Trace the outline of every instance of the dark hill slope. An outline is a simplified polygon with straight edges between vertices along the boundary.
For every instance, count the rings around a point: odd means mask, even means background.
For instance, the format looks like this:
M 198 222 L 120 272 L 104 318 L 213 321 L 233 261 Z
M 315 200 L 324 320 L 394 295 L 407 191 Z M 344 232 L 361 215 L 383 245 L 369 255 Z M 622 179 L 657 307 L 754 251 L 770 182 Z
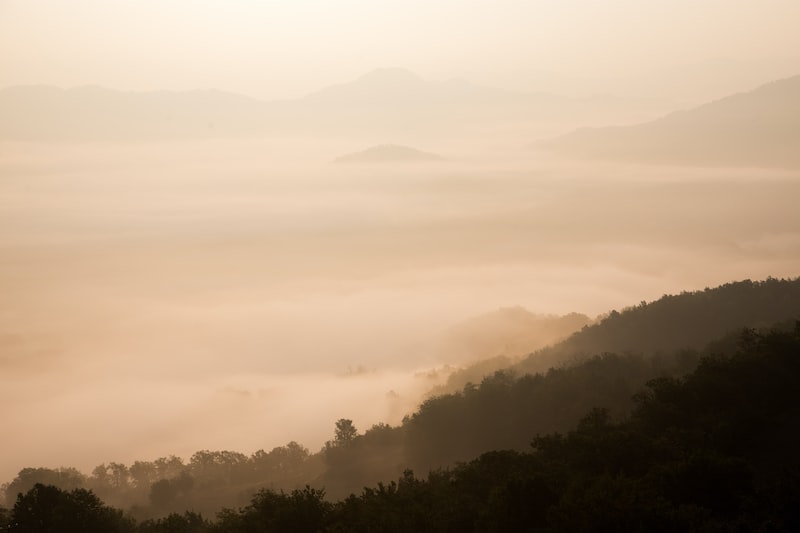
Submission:
M 740 328 L 756 328 L 765 327 L 775 323 L 800 319 L 800 278 L 790 280 L 770 279 L 755 282 L 748 280 L 730 283 L 711 289 L 664 296 L 656 301 L 625 309 L 621 313 L 614 311 L 596 324 L 586 327 L 560 343 L 533 353 L 516 365 L 515 370 L 522 373 L 544 371 L 551 367 L 579 360 L 594 354 L 607 352 L 651 355 L 685 349 L 701 349 L 714 340 Z
M 135 523 L 132 514 L 108 508 L 90 491 L 37 484 L 16 499 L 12 509 L 0 509 L 0 529 L 17 531 L 192 532 L 316 531 L 391 532 L 420 531 L 560 531 L 569 532 L 647 531 L 660 532 L 685 531 L 800 531 L 798 449 L 800 445 L 800 322 L 792 332 L 748 333 L 741 338 L 741 349 L 728 356 L 706 357 L 687 377 L 654 379 L 637 396 L 634 412 L 620 421 L 612 420 L 605 409 L 591 409 L 568 434 L 537 435 L 525 451 L 493 450 L 471 461 L 419 477 L 407 470 L 395 481 L 358 486 L 352 495 L 326 502 L 327 491 L 310 487 L 283 492 L 273 486 L 241 496 L 251 497 L 250 504 L 217 512 L 215 524 L 204 519 L 188 497 L 195 487 L 217 493 L 224 490 L 224 478 L 215 478 L 213 483 L 193 483 L 191 474 L 184 472 L 178 479 L 158 481 L 150 495 L 152 507 L 162 518 Z M 367 439 L 377 444 L 397 431 L 387 426 L 325 445 L 328 458 L 358 457 Z M 166 495 L 184 511 L 164 516 L 167 509 L 156 505 Z M 169 489 L 176 481 L 183 485 L 179 493 Z M 222 464 L 212 463 L 218 474 Z
M 640 423 L 664 423 L 667 429 L 679 422 L 669 418 L 679 409 L 694 416 L 684 434 L 692 448 L 676 448 L 678 463 L 684 450 L 700 450 L 708 433 L 721 452 L 750 460 L 762 473 L 782 465 L 768 460 L 796 456 L 798 410 L 780 410 L 787 393 L 797 392 L 797 331 L 763 336 L 750 330 L 736 331 L 739 326 L 789 322 L 795 328 L 800 280 L 768 280 L 760 282 L 738 282 L 703 291 L 671 296 L 612 316 L 563 343 L 574 347 L 584 342 L 588 358 L 534 375 L 501 371 L 459 391 L 427 400 L 397 428 L 382 424 L 342 438 L 337 432 L 320 453 L 311 455 L 296 443 L 248 458 L 232 452 L 198 452 L 186 466 L 178 458 L 169 477 L 179 483 L 185 473 L 195 480 L 192 490 L 173 502 L 175 512 L 188 507 L 212 516 L 222 502 L 232 502 L 258 487 L 291 488 L 306 483 L 325 488 L 327 496 L 337 500 L 371 485 L 400 476 L 406 467 L 423 474 L 497 449 L 527 451 L 538 434 L 570 431 L 591 408 L 606 409 L 611 417 L 594 420 L 604 424 L 625 418 L 637 406 L 633 398 L 651 379 L 653 395 L 638 396 L 652 407 Z M 746 364 L 727 369 L 717 363 L 736 352 L 778 348 L 778 357 L 764 366 Z M 672 393 L 683 382 L 675 379 L 697 369 L 702 355 L 713 356 L 701 365 L 685 402 Z M 584 467 L 605 469 L 593 442 L 585 448 Z M 158 475 L 134 485 L 145 502 L 151 487 L 165 488 Z M 26 483 L 39 481 L 43 472 L 32 469 L 19 473 Z M 638 345 L 640 354 L 593 354 Z M 122 501 L 126 496 L 106 483 L 108 500 Z M 651 434 L 668 442 L 673 435 L 654 425 Z M 75 477 L 52 471 L 50 479 L 68 482 Z M 684 345 L 710 345 L 713 350 L 683 350 Z M 631 450 L 614 457 L 635 460 L 636 442 Z M 606 450 L 610 454 L 625 442 L 613 441 Z M 770 443 L 764 450 L 753 448 L 762 441 Z M 751 383 L 744 388 L 739 385 L 740 378 Z M 102 481 L 93 474 L 89 485 Z M 592 349 L 590 340 L 605 348 Z M 721 337 L 713 331 L 731 331 Z M 773 422 L 758 425 L 772 415 Z
M 652 355 L 685 349 L 700 350 L 719 338 L 742 328 L 761 328 L 777 323 L 800 319 L 800 278 L 791 280 L 771 279 L 755 282 L 748 280 L 730 283 L 714 288 L 665 296 L 655 301 L 612 312 L 591 326 L 587 326 L 557 344 L 536 351 L 509 367 L 518 374 L 547 372 L 549 368 L 575 364 L 597 354 L 607 353 Z M 469 379 L 475 381 L 475 376 L 480 374 L 481 362 L 451 375 L 447 384 L 437 390 L 452 391 L 461 390 Z
M 338 508 L 341 523 L 351 527 L 360 520 L 364 531 L 377 524 L 389 532 L 395 524 L 437 524 L 444 531 L 799 531 L 800 519 L 798 511 L 800 423 L 800 403 L 796 392 L 800 383 L 800 328 L 792 332 L 775 332 L 745 338 L 740 350 L 730 356 L 704 358 L 693 373 L 682 379 L 661 379 L 651 382 L 637 398 L 637 405 L 630 417 L 616 423 L 601 409 L 589 411 L 569 434 L 550 434 L 533 439 L 534 453 L 492 452 L 449 470 L 432 472 L 424 481 L 407 474 L 395 485 L 364 490 L 359 497 L 351 497 Z
M 562 343 L 535 353 L 511 369 L 484 378 L 479 385 L 467 384 L 462 391 L 429 399 L 403 424 L 405 460 L 412 468 L 423 471 L 470 458 L 493 449 L 524 449 L 537 433 L 568 430 L 592 407 L 607 408 L 614 417 L 624 416 L 633 406 L 632 397 L 649 379 L 682 375 L 691 371 L 702 354 L 731 353 L 737 349 L 737 339 L 743 328 L 766 328 L 776 324 L 793 324 L 800 316 L 800 280 L 769 279 L 761 282 L 744 281 L 727 284 L 716 288 L 670 296 L 610 315 L 596 325 L 585 328 Z

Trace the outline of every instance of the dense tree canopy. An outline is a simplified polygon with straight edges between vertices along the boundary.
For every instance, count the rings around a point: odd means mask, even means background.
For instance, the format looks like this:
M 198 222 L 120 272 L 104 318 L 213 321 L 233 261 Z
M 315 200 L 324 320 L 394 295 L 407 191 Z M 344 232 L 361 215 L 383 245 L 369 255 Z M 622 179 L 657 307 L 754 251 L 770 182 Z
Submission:
M 308 487 L 287 491 L 258 490 L 247 506 L 221 511 L 213 521 L 188 511 L 134 524 L 120 512 L 105 506 L 92 492 L 81 489 L 68 490 L 37 484 L 19 498 L 11 511 L 0 516 L 11 531 L 114 531 L 220 533 L 287 531 L 359 531 L 370 532 L 433 531 L 437 532 L 510 531 L 795 531 L 800 530 L 800 459 L 797 452 L 800 436 L 800 322 L 793 331 L 745 332 L 735 355 L 705 356 L 694 371 L 683 378 L 665 377 L 653 379 L 635 397 L 636 404 L 629 416 L 614 420 L 607 409 L 590 409 L 572 431 L 533 436 L 529 451 L 492 451 L 449 469 L 434 470 L 421 479 L 407 469 L 396 482 L 379 483 L 333 503 L 325 499 L 324 491 Z M 511 389 L 515 380 L 503 375 L 489 386 Z
M 494 373 L 457 391 L 428 399 L 398 427 L 378 423 L 360 434 L 351 420 L 343 417 L 334 424 L 331 440 L 316 454 L 295 442 L 247 456 L 233 451 L 198 450 L 188 461 L 172 456 L 125 465 L 113 462 L 97 466 L 88 477 L 73 468 L 26 468 L 2 488 L 6 509 L 0 507 L 0 527 L 15 531 L 81 530 L 128 531 L 136 525 L 141 532 L 334 531 L 532 531 L 800 530 L 800 460 L 800 406 L 797 392 L 800 379 L 800 341 L 797 281 L 770 280 L 727 285 L 715 290 L 669 297 L 617 313 L 540 356 L 562 355 L 592 340 L 602 346 L 642 346 L 643 337 L 663 338 L 674 332 L 674 324 L 666 322 L 662 330 L 649 330 L 651 321 L 671 321 L 674 313 L 684 313 L 696 320 L 675 351 L 589 353 L 536 374 L 524 373 L 524 365 Z M 727 329 L 733 316 L 759 324 L 777 315 L 782 323 L 771 329 Z M 727 310 L 728 317 L 716 317 L 721 305 L 750 306 L 750 310 Z M 725 335 L 699 334 L 704 324 Z M 684 348 L 690 338 L 707 348 Z
M 8 529 L 16 533 L 52 533 L 64 531 L 90 533 L 112 533 L 134 531 L 134 523 L 124 517 L 122 511 L 108 507 L 93 493 L 84 489 L 75 489 L 71 491 L 64 491 L 52 485 L 44 485 L 36 483 L 28 492 L 19 495 L 10 515 Z

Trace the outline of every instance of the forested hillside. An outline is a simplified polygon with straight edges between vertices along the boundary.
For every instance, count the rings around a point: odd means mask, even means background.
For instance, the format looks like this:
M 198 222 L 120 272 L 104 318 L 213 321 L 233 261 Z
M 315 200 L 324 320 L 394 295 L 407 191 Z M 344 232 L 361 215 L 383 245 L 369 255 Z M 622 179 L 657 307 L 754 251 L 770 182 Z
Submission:
M 242 510 L 220 515 L 220 531 L 248 531 L 250 516 L 285 508 L 301 505 L 313 506 L 326 527 L 345 531 L 384 504 L 389 517 L 416 516 L 415 520 L 429 520 L 448 497 L 455 509 L 476 497 L 462 524 L 456 515 L 436 516 L 445 530 L 486 530 L 504 512 L 521 521 L 518 496 L 507 491 L 542 491 L 539 524 L 578 531 L 589 522 L 569 522 L 582 515 L 572 507 L 619 492 L 621 507 L 651 496 L 654 513 L 673 525 L 713 522 L 721 505 L 724 521 L 735 514 L 731 498 L 747 498 L 757 508 L 762 473 L 775 482 L 796 444 L 800 411 L 786 394 L 800 377 L 797 372 L 800 307 L 800 280 L 739 281 L 715 289 L 664 297 L 609 316 L 554 347 L 537 352 L 513 368 L 496 372 L 456 392 L 427 399 L 397 427 L 380 423 L 362 432 L 344 417 L 333 426 L 331 440 L 315 454 L 296 442 L 248 455 L 231 451 L 198 451 L 187 462 L 174 456 L 130 464 L 101 464 L 88 476 L 74 469 L 25 468 L 3 490 L 7 506 L 15 516 L 19 494 L 36 499 L 39 490 L 53 500 L 88 502 L 86 490 L 140 522 L 140 531 L 167 531 L 161 517 L 189 510 L 211 518 L 223 507 Z M 696 500 L 682 502 L 678 486 L 694 476 L 735 476 L 745 492 L 724 496 L 726 503 Z M 402 508 L 413 498 L 432 498 L 427 507 L 411 510 Z M 547 361 L 553 365 L 537 374 L 523 371 Z M 605 516 L 606 520 L 629 520 L 622 512 Z M 206 523 L 198 515 L 170 519 Z M 496 485 L 497 494 L 469 493 Z M 694 455 L 706 446 L 715 451 L 710 457 Z M 475 479 L 491 474 L 492 478 L 469 489 Z M 591 505 L 581 512 L 591 521 Z M 58 486 L 59 494 L 40 487 Z M 399 478 L 399 484 L 378 485 Z
M 781 321 L 800 317 L 800 279 L 769 279 L 762 281 L 745 280 L 703 290 L 664 296 L 655 301 L 627 308 L 620 312 L 612 311 L 603 319 L 553 346 L 532 354 L 514 368 L 520 372 L 539 371 L 595 354 L 607 352 L 651 355 L 685 349 L 702 349 L 709 343 L 739 328 L 762 328 Z
M 800 442 L 800 401 L 796 392 L 800 383 L 800 321 L 792 331 L 773 331 L 762 335 L 747 329 L 740 337 L 740 349 L 733 355 L 703 357 L 696 370 L 684 378 L 654 378 L 636 395 L 633 413 L 616 422 L 606 409 L 592 408 L 570 432 L 532 436 L 529 451 L 491 451 L 471 461 L 419 477 L 407 469 L 396 482 L 381 483 L 335 502 L 326 500 L 324 491 L 308 487 L 287 492 L 260 490 L 244 508 L 224 510 L 211 521 L 191 511 L 139 522 L 103 504 L 94 494 L 83 489 L 66 490 L 39 484 L 17 497 L 12 508 L 0 513 L 0 525 L 12 531 L 199 532 L 328 531 L 707 531 L 796 531 L 800 526 L 800 464 L 796 452 Z M 347 448 L 356 442 L 346 423 L 336 427 L 343 441 L 333 446 Z
M 760 281 L 744 280 L 698 291 L 686 291 L 676 295 L 666 295 L 652 302 L 643 302 L 619 311 L 614 310 L 562 341 L 536 351 L 517 361 L 504 360 L 505 365 L 518 374 L 546 372 L 551 368 L 574 364 L 594 355 L 608 353 L 646 355 L 669 354 L 678 350 L 701 350 L 710 343 L 740 328 L 764 328 L 781 321 L 800 318 L 800 279 L 770 279 Z M 438 390 L 459 391 L 477 375 L 485 375 L 481 370 L 498 364 L 487 361 L 478 363 L 453 374 L 446 385 Z

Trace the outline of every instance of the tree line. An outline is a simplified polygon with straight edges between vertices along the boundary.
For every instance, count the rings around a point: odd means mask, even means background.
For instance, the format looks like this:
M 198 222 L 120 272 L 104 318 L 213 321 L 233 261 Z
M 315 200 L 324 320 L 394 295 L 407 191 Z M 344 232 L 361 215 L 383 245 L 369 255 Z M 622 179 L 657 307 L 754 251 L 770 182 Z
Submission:
M 676 379 L 694 370 L 702 358 L 714 354 L 727 357 L 739 351 L 740 336 L 730 324 L 741 321 L 753 328 L 781 319 L 783 330 L 790 331 L 800 314 L 800 280 L 739 281 L 711 289 L 666 297 L 616 312 L 557 345 L 531 355 L 514 366 L 490 374 L 477 383 L 467 383 L 458 390 L 428 398 L 398 426 L 377 424 L 362 433 L 345 417 L 335 424 L 333 438 L 316 453 L 295 442 L 246 455 L 235 451 L 200 450 L 186 461 L 174 455 L 127 465 L 115 462 L 98 465 L 88 476 L 73 468 L 26 468 L 0 488 L 7 509 L 15 505 L 18 494 L 25 494 L 37 484 L 54 486 L 65 491 L 86 490 L 140 523 L 189 510 L 212 517 L 223 507 L 234 508 L 245 506 L 262 490 L 291 494 L 297 490 L 325 490 L 326 501 L 336 501 L 387 480 L 403 479 L 407 471 L 426 473 L 450 468 L 491 451 L 506 450 L 527 454 L 534 435 L 569 432 L 593 408 L 602 408 L 611 421 L 623 420 L 638 406 L 633 396 L 651 379 Z M 537 356 L 550 363 L 546 370 L 527 371 Z M 671 351 L 654 349 L 652 338 L 679 349 Z M 592 355 L 588 347 L 595 344 L 600 348 Z M 752 335 L 759 335 L 757 329 L 748 329 Z
M 18 495 L 12 508 L 0 512 L 0 527 L 17 532 L 64 531 L 152 533 L 250 533 L 269 531 L 328 532 L 363 531 L 399 532 L 412 530 L 438 532 L 522 531 L 800 531 L 800 394 L 800 321 L 791 329 L 778 329 L 764 333 L 749 329 L 740 335 L 734 353 L 702 356 L 694 370 L 683 377 L 656 377 L 633 396 L 634 408 L 625 416 L 615 417 L 605 408 L 590 409 L 570 431 L 532 435 L 527 451 L 495 450 L 448 468 L 435 469 L 420 478 L 408 469 L 394 481 L 372 485 L 333 502 L 321 490 L 308 486 L 288 491 L 259 489 L 245 506 L 221 510 L 213 519 L 188 511 L 136 522 L 130 515 L 105 505 L 92 491 L 39 484 Z M 359 445 L 351 422 L 342 420 L 326 448 L 337 453 Z

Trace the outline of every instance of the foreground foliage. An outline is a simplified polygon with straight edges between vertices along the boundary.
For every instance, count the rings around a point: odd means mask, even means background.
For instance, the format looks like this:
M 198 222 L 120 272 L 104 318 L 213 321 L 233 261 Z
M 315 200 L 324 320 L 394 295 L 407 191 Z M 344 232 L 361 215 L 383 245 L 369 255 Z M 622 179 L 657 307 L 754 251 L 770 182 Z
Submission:
M 742 337 L 736 355 L 707 357 L 685 378 L 664 377 L 652 380 L 635 398 L 636 406 L 630 416 L 616 422 L 605 409 L 592 409 L 571 432 L 534 436 L 532 451 L 493 451 L 449 469 L 435 470 L 422 480 L 407 470 L 398 481 L 365 489 L 335 503 L 327 502 L 323 491 L 308 487 L 289 492 L 259 491 L 245 508 L 223 510 L 212 523 L 192 513 L 141 522 L 136 530 L 120 512 L 103 506 L 93 493 L 77 489 L 70 492 L 39 484 L 20 497 L 11 512 L 0 515 L 12 531 L 114 531 L 221 533 L 280 531 L 359 531 L 370 532 L 433 531 L 440 532 L 509 531 L 800 531 L 800 410 L 800 322 L 792 332 L 775 331 L 761 335 L 750 329 Z M 30 527 L 38 522 L 52 529 Z
M 454 374 L 447 393 L 428 399 L 398 427 L 379 423 L 361 434 L 347 418 L 337 422 L 336 436 L 315 454 L 296 442 L 247 455 L 233 451 L 199 451 L 187 460 L 172 456 L 127 465 L 115 462 L 99 465 L 87 476 L 73 468 L 24 468 L 14 480 L 0 487 L 0 505 L 13 506 L 18 493 L 25 493 L 37 483 L 56 486 L 64 490 L 89 489 L 109 505 L 127 510 L 138 521 L 157 519 L 189 509 L 213 517 L 220 509 L 246 506 L 259 490 L 289 491 L 305 487 L 325 488 L 328 500 L 340 500 L 364 487 L 400 477 L 406 469 L 421 472 L 450 467 L 494 450 L 528 451 L 534 435 L 571 431 L 592 407 L 605 408 L 614 421 L 628 416 L 636 405 L 631 397 L 653 378 L 677 378 L 695 369 L 702 354 L 735 354 L 737 336 L 729 334 L 741 327 L 759 328 L 800 318 L 800 279 L 780 280 L 771 278 L 760 282 L 742 281 L 700 291 L 683 293 L 615 312 L 551 348 L 538 351 L 512 367 L 484 377 L 480 382 L 456 384 L 458 380 L 483 375 L 488 367 L 478 367 Z

